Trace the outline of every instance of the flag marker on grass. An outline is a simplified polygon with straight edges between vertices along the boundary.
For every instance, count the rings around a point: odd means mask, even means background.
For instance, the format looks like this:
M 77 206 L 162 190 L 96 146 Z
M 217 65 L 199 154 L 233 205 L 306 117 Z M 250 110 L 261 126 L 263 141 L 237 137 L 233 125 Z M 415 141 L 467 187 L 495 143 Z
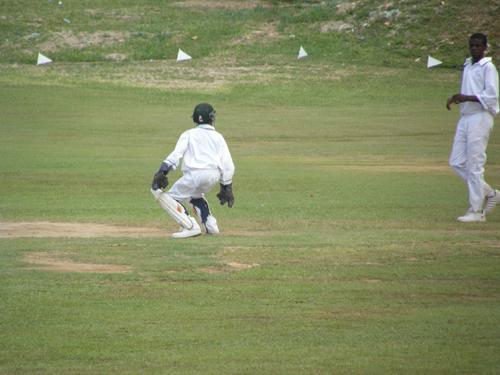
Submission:
M 300 46 L 300 47 L 297 59 L 302 59 L 308 56 L 307 52 L 306 52 L 302 46 Z
M 193 59 L 192 58 L 192 57 L 183 51 L 179 48 L 177 58 L 177 62 L 189 60 Z
M 47 57 L 40 53 L 38 54 L 37 65 L 41 65 L 46 64 L 53 62 L 50 58 Z
M 427 64 L 427 68 L 431 68 L 438 65 L 442 64 L 442 61 L 441 61 L 430 56 L 428 56 Z

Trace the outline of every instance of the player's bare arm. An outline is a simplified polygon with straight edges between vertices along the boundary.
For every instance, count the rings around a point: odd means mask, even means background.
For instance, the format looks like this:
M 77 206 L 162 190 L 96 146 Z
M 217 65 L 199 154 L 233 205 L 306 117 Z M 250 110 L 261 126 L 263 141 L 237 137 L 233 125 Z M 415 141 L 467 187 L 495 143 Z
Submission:
M 451 110 L 451 104 L 458 104 L 460 103 L 469 101 L 470 102 L 479 102 L 479 99 L 474 95 L 470 95 L 456 94 L 451 97 L 447 99 L 446 109 Z

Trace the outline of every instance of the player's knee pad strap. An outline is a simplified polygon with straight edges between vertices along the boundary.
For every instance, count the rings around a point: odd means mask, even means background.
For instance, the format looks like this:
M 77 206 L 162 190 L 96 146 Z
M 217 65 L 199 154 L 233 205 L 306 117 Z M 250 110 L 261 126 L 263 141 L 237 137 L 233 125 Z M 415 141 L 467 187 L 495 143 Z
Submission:
M 207 219 L 210 214 L 210 210 L 208 204 L 208 202 L 203 198 L 193 198 L 189 201 L 193 206 L 197 212 L 200 217 L 202 223 L 206 223 Z

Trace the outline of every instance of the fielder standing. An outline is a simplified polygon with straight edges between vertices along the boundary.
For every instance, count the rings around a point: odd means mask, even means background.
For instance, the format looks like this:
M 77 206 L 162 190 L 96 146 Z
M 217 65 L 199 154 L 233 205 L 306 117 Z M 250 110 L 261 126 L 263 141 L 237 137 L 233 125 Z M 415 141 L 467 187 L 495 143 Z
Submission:
M 207 234 L 218 234 L 219 230 L 216 219 L 212 214 L 205 196 L 216 184 L 220 182 L 220 191 L 217 195 L 221 204 L 227 203 L 230 208 L 234 203 L 234 197 L 232 191 L 232 180 L 235 168 L 226 142 L 223 136 L 215 130 L 215 110 L 209 103 L 201 103 L 194 108 L 192 119 L 196 123 L 196 127 L 182 133 L 174 149 L 161 164 L 160 169 L 155 173 L 152 184 L 151 192 L 160 205 L 181 227 L 180 231 L 171 236 L 175 238 L 186 238 L 201 235 L 201 227 L 194 218 L 189 215 L 182 202 L 189 201 L 204 227 Z M 177 180 L 168 192 L 161 190 L 167 187 L 168 183 L 167 175 L 169 171 L 177 169 L 181 159 L 183 176 Z
M 447 100 L 446 108 L 450 110 L 450 104 L 459 104 L 461 117 L 458 121 L 449 163 L 458 175 L 463 178 L 467 185 L 469 196 L 469 210 L 463 215 L 456 219 L 461 222 L 479 222 L 486 221 L 486 214 L 492 211 L 496 204 L 500 202 L 500 191 L 493 189 L 484 179 L 484 166 L 486 162 L 486 150 L 490 133 L 494 124 L 494 118 L 499 112 L 499 82 L 498 73 L 490 58 L 484 56 L 487 48 L 487 36 L 478 32 L 469 37 L 469 50 L 471 55 L 465 62 L 460 93 L 454 95 Z

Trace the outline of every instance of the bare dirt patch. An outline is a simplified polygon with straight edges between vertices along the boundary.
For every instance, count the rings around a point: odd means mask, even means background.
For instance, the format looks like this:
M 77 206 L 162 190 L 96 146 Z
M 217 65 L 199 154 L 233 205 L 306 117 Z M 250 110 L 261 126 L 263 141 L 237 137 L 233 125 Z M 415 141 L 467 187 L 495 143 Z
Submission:
M 47 237 L 68 238 L 82 238 L 105 237 L 126 237 L 130 238 L 153 237 L 169 237 L 169 232 L 155 228 L 117 226 L 104 224 L 80 223 L 65 223 L 43 222 L 18 222 L 16 223 L 0 223 L 0 238 L 13 238 L 28 237 L 43 238 Z
M 84 223 L 30 222 L 0 222 L 0 239 L 5 238 L 85 238 L 108 237 L 138 238 L 161 237 L 170 237 L 171 233 L 168 228 L 164 229 L 145 227 L 134 227 L 110 225 L 106 224 Z M 255 237 L 267 237 L 279 234 L 281 232 L 250 230 L 234 230 L 230 228 L 223 231 L 222 236 Z
M 114 61 L 122 61 L 126 60 L 127 56 L 127 55 L 119 53 L 112 53 L 105 56 L 106 61 L 107 60 Z
M 328 21 L 330 22 L 322 23 L 320 26 L 320 32 L 323 33 L 335 32 L 339 33 L 346 32 L 350 32 L 354 31 L 354 25 L 341 21 Z
M 345 2 L 336 5 L 336 10 L 338 15 L 344 15 L 353 11 L 354 10 L 355 10 L 358 5 L 356 2 Z
M 253 268 L 258 266 L 260 265 L 255 263 L 249 264 L 242 263 L 236 262 L 227 262 L 226 265 L 235 270 L 243 270 Z
M 127 266 L 121 265 L 103 264 L 83 263 L 75 262 L 69 259 L 60 258 L 45 252 L 38 252 L 34 253 L 25 254 L 24 261 L 37 267 L 34 268 L 46 271 L 61 272 L 93 273 L 123 273 L 130 272 L 131 268 Z

